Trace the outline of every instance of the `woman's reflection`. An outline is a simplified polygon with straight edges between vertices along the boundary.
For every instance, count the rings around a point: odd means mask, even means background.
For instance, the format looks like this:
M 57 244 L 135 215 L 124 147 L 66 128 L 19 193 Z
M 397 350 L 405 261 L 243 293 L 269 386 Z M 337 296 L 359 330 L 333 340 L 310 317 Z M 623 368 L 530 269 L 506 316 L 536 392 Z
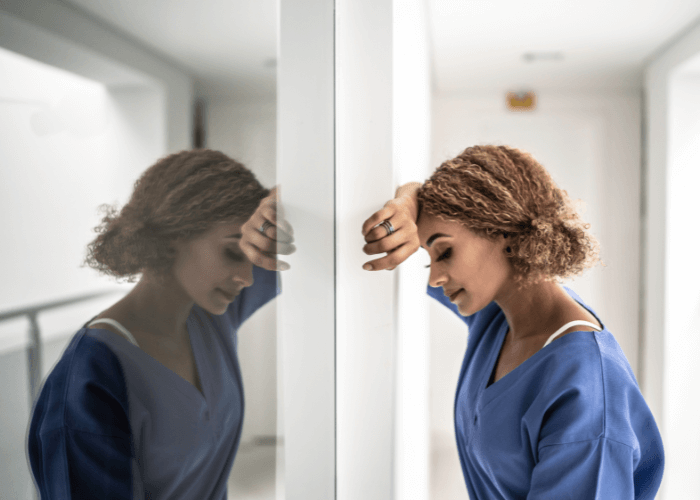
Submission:
M 595 313 L 572 291 L 557 284 L 558 279 L 578 274 L 597 261 L 597 243 L 568 200 L 566 193 L 558 188 L 544 168 L 527 153 L 503 146 L 474 146 L 442 164 L 423 185 L 413 183 L 400 187 L 395 197 L 363 224 L 367 254 L 390 253 L 364 265 L 376 270 L 393 268 L 422 246 L 431 258 L 428 293 L 468 324 L 469 340 L 457 387 L 454 416 L 459 457 L 470 498 L 543 498 L 612 499 L 653 498 L 660 485 L 665 459 L 659 430 L 620 346 Z
M 278 210 L 276 189 L 266 190 L 246 167 L 219 152 L 201 149 L 169 155 L 147 169 L 136 183 L 131 199 L 119 212 L 111 208 L 98 228 L 99 235 L 89 246 L 87 264 L 103 273 L 133 281 L 140 274 L 138 282 L 126 296 L 91 320 L 77 333 L 45 382 L 32 414 L 27 447 L 32 470 L 43 500 L 63 498 L 183 498 L 226 498 L 226 485 L 239 443 L 244 413 L 243 389 L 236 348 L 236 330 L 255 311 L 279 293 L 277 271 L 290 267 L 274 255 L 294 253 L 292 228 Z

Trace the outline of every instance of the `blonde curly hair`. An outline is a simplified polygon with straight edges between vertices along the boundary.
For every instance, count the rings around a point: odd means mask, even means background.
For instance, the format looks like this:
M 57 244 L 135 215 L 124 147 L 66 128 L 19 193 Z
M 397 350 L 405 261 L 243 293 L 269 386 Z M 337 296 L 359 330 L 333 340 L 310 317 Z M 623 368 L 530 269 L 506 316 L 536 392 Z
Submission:
M 511 238 L 508 248 L 504 251 L 515 272 L 515 281 L 523 285 L 543 280 L 554 281 L 578 275 L 598 262 L 599 244 L 589 232 L 590 225 L 580 219 L 566 192 L 558 188 L 549 174 L 529 153 L 505 146 L 481 145 L 467 148 L 455 158 L 445 161 L 422 186 L 418 192 L 419 212 L 435 216 L 443 220 L 459 222 L 478 235 L 491 238 L 507 236 Z

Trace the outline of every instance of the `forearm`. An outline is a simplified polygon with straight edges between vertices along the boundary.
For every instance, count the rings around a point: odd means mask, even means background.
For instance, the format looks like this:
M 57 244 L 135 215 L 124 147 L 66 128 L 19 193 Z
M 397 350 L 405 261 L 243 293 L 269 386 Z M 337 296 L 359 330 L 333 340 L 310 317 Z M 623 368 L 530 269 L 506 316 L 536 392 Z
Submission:
M 418 182 L 409 182 L 397 188 L 394 199 L 388 201 L 386 205 L 393 203 L 399 203 L 408 207 L 412 220 L 416 221 L 418 214 L 418 210 L 417 193 L 422 184 Z
M 417 182 L 410 182 L 398 187 L 395 193 L 395 198 L 399 198 L 403 196 L 415 196 L 418 190 L 422 185 L 421 183 Z

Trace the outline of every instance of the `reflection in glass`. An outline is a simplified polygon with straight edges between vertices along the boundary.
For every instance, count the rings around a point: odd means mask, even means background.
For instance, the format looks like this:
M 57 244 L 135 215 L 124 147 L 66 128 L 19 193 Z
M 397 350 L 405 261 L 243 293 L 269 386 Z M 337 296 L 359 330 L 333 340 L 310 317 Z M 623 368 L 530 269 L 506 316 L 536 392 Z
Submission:
M 34 407 L 28 437 L 29 460 L 42 497 L 52 498 L 68 490 L 79 494 L 90 491 L 128 496 L 132 489 L 136 497 L 169 497 L 187 492 L 187 497 L 216 498 L 225 496 L 227 480 L 240 442 L 243 419 L 243 388 L 236 347 L 238 327 L 279 292 L 277 270 L 289 267 L 273 258 L 276 250 L 287 255 L 294 251 L 289 224 L 277 217 L 277 192 L 265 190 L 246 167 L 215 151 L 201 149 L 173 154 L 158 161 L 139 178 L 129 202 L 119 211 L 109 207 L 94 241 L 89 246 L 87 264 L 103 273 L 128 280 L 140 279 L 131 292 L 81 327 L 46 380 Z
M 16 31 L 5 30 L 2 38 L 17 54 L 0 49 L 0 73 L 11 76 L 0 81 L 0 105 L 3 109 L 1 155 L 3 163 L 0 229 L 12 244 L 3 247 L 0 264 L 5 286 L 0 287 L 0 369 L 7 383 L 0 393 L 0 408 L 4 408 L 0 445 L 12 459 L 0 465 L 0 484 L 16 498 L 32 498 L 34 488 L 27 460 L 26 441 L 32 404 L 43 381 L 63 355 L 77 329 L 89 319 L 109 310 L 121 295 L 132 292 L 132 285 L 111 281 L 79 265 L 97 222 L 95 206 L 127 200 L 142 170 L 167 153 L 188 148 L 193 135 L 193 101 L 205 102 L 199 145 L 219 150 L 244 164 L 267 188 L 275 184 L 276 103 L 275 98 L 276 6 L 271 2 L 233 3 L 214 13 L 201 2 L 182 3 L 178 11 L 167 13 L 153 2 L 137 2 L 127 9 L 112 11 L 107 3 L 68 0 L 73 6 L 52 6 L 77 33 L 57 42 L 34 30 L 32 9 L 23 9 L 27 21 Z M 277 443 L 277 339 L 274 300 L 270 300 L 240 326 L 235 353 L 240 363 L 239 383 L 245 388 L 245 425 L 238 428 L 236 464 L 227 483 L 231 498 L 270 498 L 275 490 Z M 136 352 L 172 379 L 174 387 L 206 400 L 206 363 L 199 363 L 196 338 L 184 346 L 190 349 L 190 368 L 182 358 L 173 363 L 147 354 L 148 343 L 128 319 L 117 321 L 130 335 L 105 322 L 89 328 Z M 88 51 L 80 34 L 91 31 L 105 35 Z M 162 29 L 164 14 L 178 16 L 176 33 Z M 0 9 L 4 28 L 12 19 L 4 11 L 12 11 L 12 2 Z M 102 55 L 113 48 L 118 52 L 119 64 Z M 237 290 L 223 287 L 222 301 Z M 42 29 L 51 33 L 55 23 L 50 19 Z M 225 389 L 235 392 L 235 379 Z M 257 267 L 255 277 L 265 273 Z M 195 286 L 200 280 L 188 279 Z

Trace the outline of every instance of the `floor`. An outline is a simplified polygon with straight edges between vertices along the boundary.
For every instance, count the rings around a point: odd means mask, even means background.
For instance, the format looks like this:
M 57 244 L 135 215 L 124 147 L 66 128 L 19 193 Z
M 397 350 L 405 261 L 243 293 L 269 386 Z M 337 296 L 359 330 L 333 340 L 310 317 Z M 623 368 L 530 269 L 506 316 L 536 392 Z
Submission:
M 242 443 L 238 451 L 234 465 L 228 484 L 228 498 L 232 500 L 276 500 L 276 485 L 279 481 L 276 475 L 277 468 L 276 463 L 276 455 L 277 447 L 273 445 L 258 445 Z M 280 498 L 284 498 L 283 494 Z
M 276 460 L 277 447 L 273 445 L 259 445 L 247 444 L 240 447 L 228 484 L 228 497 L 232 500 L 284 500 L 282 471 Z M 434 442 L 431 449 L 430 472 L 430 500 L 469 500 L 456 448 L 452 441 Z

